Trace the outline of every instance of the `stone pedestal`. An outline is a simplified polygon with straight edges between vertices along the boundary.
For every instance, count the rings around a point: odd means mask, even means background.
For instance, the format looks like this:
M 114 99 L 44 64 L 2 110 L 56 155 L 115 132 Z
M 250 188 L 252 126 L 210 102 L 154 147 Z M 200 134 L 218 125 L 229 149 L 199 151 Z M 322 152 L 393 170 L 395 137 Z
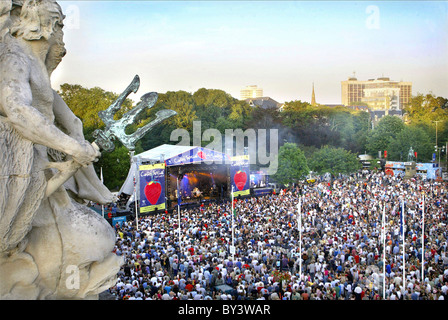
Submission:
M 416 174 L 416 163 L 413 161 L 409 162 L 405 162 L 405 174 L 404 178 L 406 179 L 413 178 Z

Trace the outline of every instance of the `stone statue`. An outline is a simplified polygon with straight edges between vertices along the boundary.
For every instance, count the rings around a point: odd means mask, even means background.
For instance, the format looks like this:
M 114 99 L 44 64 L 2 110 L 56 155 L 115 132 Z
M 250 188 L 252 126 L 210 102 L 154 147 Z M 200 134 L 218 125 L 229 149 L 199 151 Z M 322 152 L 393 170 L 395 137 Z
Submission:
M 408 152 L 408 162 L 411 162 L 415 160 L 415 154 L 413 149 L 412 146 L 411 146 Z
M 100 150 L 84 139 L 81 121 L 74 115 L 61 98 L 51 87 L 50 76 L 65 54 L 62 29 L 64 16 L 59 5 L 53 0 L 1 0 L 0 5 L 0 229 L 0 299 L 96 299 L 101 292 L 114 285 L 118 271 L 123 262 L 121 257 L 114 254 L 115 232 L 105 219 L 84 205 L 84 201 L 89 200 L 103 204 L 112 202 L 113 196 L 97 177 L 92 164 L 100 155 Z M 61 161 L 76 163 L 78 168 L 64 185 L 54 185 L 52 178 L 61 167 Z M 50 188 L 54 190 L 50 193 L 46 192 Z

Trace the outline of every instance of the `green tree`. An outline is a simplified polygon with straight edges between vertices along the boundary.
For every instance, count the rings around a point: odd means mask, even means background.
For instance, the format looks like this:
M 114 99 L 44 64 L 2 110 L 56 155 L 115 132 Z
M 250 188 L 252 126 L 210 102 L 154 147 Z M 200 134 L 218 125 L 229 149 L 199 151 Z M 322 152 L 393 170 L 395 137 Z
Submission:
M 410 125 L 419 127 L 426 131 L 426 132 L 431 138 L 434 146 L 437 140 L 438 147 L 445 145 L 448 140 L 448 99 L 441 97 L 437 97 L 432 93 L 424 95 L 419 93 L 411 99 L 410 103 L 405 108 L 405 114 L 406 122 Z
M 367 137 L 366 146 L 367 152 L 375 157 L 378 153 L 378 150 L 382 152 L 388 148 L 389 143 L 391 139 L 395 139 L 398 133 L 404 129 L 405 125 L 401 119 L 397 117 L 393 116 L 385 116 L 381 118 L 377 125 L 370 133 Z
M 306 159 L 304 154 L 301 150 L 296 144 L 292 143 L 286 143 L 279 148 L 278 159 L 278 168 L 277 172 L 273 176 L 274 180 L 281 184 L 288 184 L 296 182 L 304 176 L 308 174 L 309 170 Z
M 245 129 L 248 121 L 251 116 L 252 108 L 244 101 L 240 101 L 234 98 L 229 94 L 222 90 L 201 88 L 192 95 L 197 116 L 201 121 L 201 126 L 203 130 L 211 128 L 217 128 L 223 135 L 225 129 L 236 129 L 238 128 Z M 223 121 L 224 118 L 226 122 Z
M 426 126 L 431 126 L 433 121 L 440 120 L 444 120 L 448 119 L 448 99 L 441 97 L 437 97 L 432 93 L 424 95 L 420 93 L 413 97 L 412 97 L 408 105 L 404 109 L 408 123 L 414 125 L 422 123 L 428 125 Z
M 100 175 L 100 171 L 102 167 L 104 183 L 110 190 L 119 190 L 126 178 L 130 167 L 130 154 L 128 149 L 119 143 L 116 143 L 115 150 L 111 153 L 107 153 L 103 152 L 101 157 L 97 163 L 95 163 L 95 169 L 99 177 Z M 141 148 L 136 148 L 135 155 L 143 151 Z
M 83 123 L 83 129 L 86 140 L 93 141 L 92 132 L 97 129 L 104 129 L 105 125 L 98 115 L 98 112 L 106 109 L 117 99 L 119 95 L 115 93 L 109 92 L 97 87 L 89 89 L 79 85 L 63 84 L 58 92 L 62 98 L 75 115 L 80 118 Z M 94 163 L 94 168 L 99 177 L 101 168 L 102 168 L 104 180 L 104 184 L 110 189 L 115 189 L 121 186 L 127 175 L 130 164 L 130 156 L 128 151 L 119 141 L 115 141 L 115 149 L 112 153 L 103 152 L 98 162 Z M 133 101 L 126 98 L 120 110 L 114 115 L 114 119 L 118 119 L 126 112 L 133 108 Z M 129 126 L 127 133 L 146 123 L 146 119 L 140 119 L 138 124 Z M 136 153 L 143 152 L 140 141 L 136 146 Z
M 328 172 L 334 175 L 341 173 L 346 174 L 358 171 L 362 166 L 358 159 L 357 155 L 350 152 L 342 148 L 337 148 L 329 146 L 324 146 L 313 154 L 311 158 L 307 161 L 311 170 L 320 174 L 323 174 Z
M 401 160 L 406 161 L 411 146 L 415 152 L 417 152 L 418 161 L 426 162 L 431 160 L 434 149 L 433 144 L 428 134 L 420 127 L 407 126 L 396 135 L 395 139 L 391 139 L 387 148 L 388 152 L 388 160 L 399 161 Z
M 329 145 L 339 147 L 356 152 L 364 151 L 366 140 L 366 135 L 369 130 L 369 113 L 355 110 L 345 107 L 329 107 L 321 105 L 313 106 L 306 102 L 298 101 L 292 101 L 285 103 L 283 110 L 280 114 L 280 118 L 283 125 L 293 131 L 298 143 L 307 146 L 314 146 L 319 148 L 325 145 Z
M 160 102 L 164 108 L 173 110 L 177 112 L 177 115 L 167 120 L 167 124 L 172 125 L 176 128 L 181 129 L 186 129 L 191 132 L 193 125 L 193 121 L 197 119 L 193 97 L 190 93 L 183 91 L 175 91 L 177 92 L 168 91 L 167 93 L 159 96 Z
M 98 112 L 106 109 L 117 99 L 119 95 L 115 93 L 106 91 L 98 87 L 90 88 L 85 88 L 79 85 L 73 85 L 65 83 L 60 86 L 59 94 L 73 112 L 83 123 L 84 134 L 87 140 L 92 141 L 92 136 L 91 135 L 95 129 L 100 129 L 104 128 L 104 124 L 98 115 Z M 126 112 L 130 110 L 133 106 L 132 100 L 126 99 L 123 104 L 121 109 L 114 115 L 115 120 L 119 118 Z

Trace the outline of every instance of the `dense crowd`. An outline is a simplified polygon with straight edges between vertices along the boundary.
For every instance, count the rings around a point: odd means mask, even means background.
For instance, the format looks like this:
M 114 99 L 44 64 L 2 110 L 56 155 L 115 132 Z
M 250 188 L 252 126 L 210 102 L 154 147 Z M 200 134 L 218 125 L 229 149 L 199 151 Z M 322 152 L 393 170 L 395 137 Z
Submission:
M 349 177 L 327 181 L 319 180 L 313 184 L 300 184 L 291 189 L 277 190 L 277 194 L 234 200 L 235 213 L 232 220 L 231 202 L 206 204 L 196 208 L 175 210 L 171 213 L 152 215 L 139 218 L 137 229 L 135 220 L 115 225 L 117 237 L 115 252 L 125 257 L 125 263 L 118 275 L 119 279 L 116 285 L 109 290 L 117 299 L 160 300 L 410 300 L 446 300 L 448 292 L 447 222 L 448 194 L 447 183 L 419 179 L 403 179 L 378 173 L 360 172 Z M 386 238 L 385 285 L 383 274 L 382 212 L 385 205 Z M 422 278 L 422 214 L 424 210 L 424 273 Z M 402 227 L 404 228 L 405 248 L 405 280 L 403 284 Z M 404 225 L 399 216 L 403 200 L 405 205 Z M 233 239 L 235 251 L 230 251 Z M 302 221 L 299 233 L 299 216 Z

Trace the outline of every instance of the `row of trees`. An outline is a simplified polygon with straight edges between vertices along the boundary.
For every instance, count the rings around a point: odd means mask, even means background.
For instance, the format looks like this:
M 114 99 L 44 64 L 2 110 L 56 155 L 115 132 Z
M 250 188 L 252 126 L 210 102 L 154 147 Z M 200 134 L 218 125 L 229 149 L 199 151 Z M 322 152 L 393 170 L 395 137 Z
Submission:
M 415 96 L 405 110 L 407 115 L 404 123 L 399 117 L 385 116 L 373 126 L 369 113 L 342 107 L 311 106 L 309 103 L 296 100 L 285 103 L 282 111 L 252 107 L 244 101 L 237 100 L 222 90 L 202 88 L 193 93 L 184 91 L 168 92 L 159 95 L 156 105 L 142 114 L 137 123 L 125 129 L 130 133 L 153 119 L 157 110 L 170 109 L 177 111 L 177 115 L 158 125 L 137 143 L 136 154 L 165 143 L 172 144 L 178 143 L 170 140 L 171 132 L 176 129 L 186 129 L 192 136 L 193 130 L 193 121 L 200 120 L 202 131 L 211 128 L 217 129 L 224 135 L 226 129 L 277 129 L 279 146 L 279 167 L 275 178 L 282 184 L 307 174 L 310 170 L 320 173 L 328 172 L 333 174 L 354 172 L 359 168 L 358 154 L 368 153 L 376 157 L 379 151 L 388 150 L 388 160 L 405 160 L 410 146 L 417 152 L 419 161 L 430 161 L 433 153 L 436 139 L 436 120 L 439 146 L 448 141 L 448 112 L 447 99 L 436 97 L 432 94 Z M 86 89 L 78 85 L 63 84 L 58 92 L 74 113 L 83 121 L 85 134 L 88 140 L 93 141 L 92 132 L 96 129 L 105 127 L 98 115 L 98 111 L 106 109 L 119 95 L 99 88 Z M 129 151 L 117 141 L 115 151 L 109 154 L 105 153 L 96 165 L 97 170 L 102 167 L 106 185 L 111 189 L 121 186 L 126 177 L 129 167 Z M 127 99 L 115 117 L 117 118 L 134 106 L 133 100 Z M 212 141 L 202 141 L 203 147 Z
M 307 158 L 302 150 L 294 143 L 285 143 L 279 150 L 279 166 L 277 172 L 272 177 L 281 184 L 289 184 L 305 178 L 311 171 L 321 174 L 329 173 L 333 176 L 340 174 L 348 174 L 359 170 L 362 166 L 358 159 L 357 155 L 344 149 L 326 145 L 313 153 L 312 157 Z

